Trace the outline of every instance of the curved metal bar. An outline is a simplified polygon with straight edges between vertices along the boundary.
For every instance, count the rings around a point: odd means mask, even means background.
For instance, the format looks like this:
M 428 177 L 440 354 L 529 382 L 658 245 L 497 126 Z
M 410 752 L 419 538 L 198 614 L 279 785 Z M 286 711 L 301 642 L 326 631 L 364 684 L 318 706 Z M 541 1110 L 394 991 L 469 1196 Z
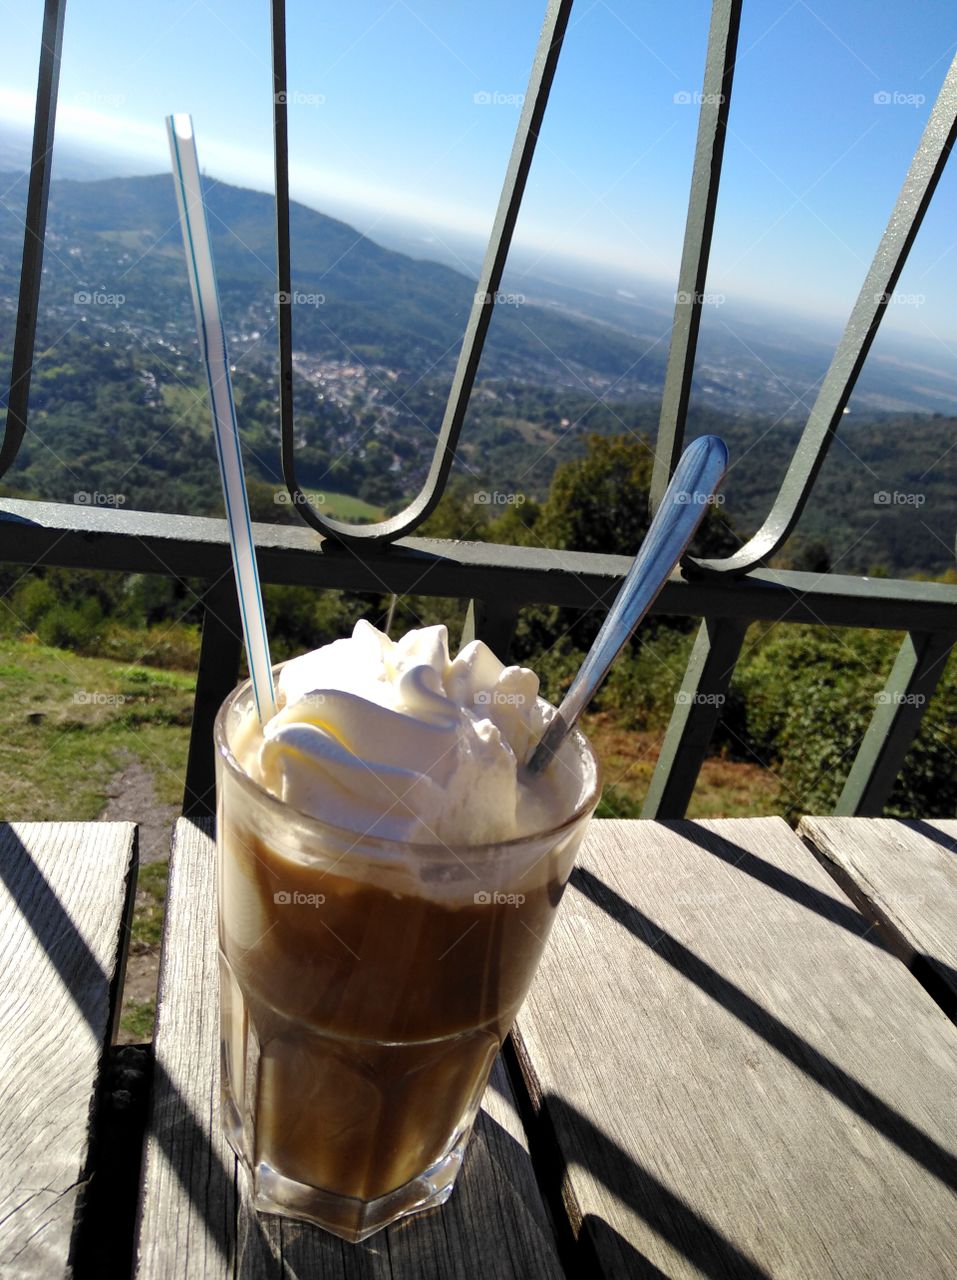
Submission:
M 46 0 L 42 28 L 30 175 L 27 201 L 17 316 L 9 387 L 3 401 L 6 411 L 3 442 L 0 448 L 0 478 L 7 471 L 18 453 L 27 425 L 30 385 L 34 355 L 46 222 L 66 0 Z
M 293 419 L 291 301 L 284 0 L 273 0 L 273 45 L 279 310 L 281 447 L 283 474 L 293 502 L 304 520 L 321 533 L 339 540 L 367 545 L 393 540 L 412 531 L 433 511 L 440 499 L 452 464 L 504 268 L 568 21 L 574 0 L 549 0 L 510 160 L 427 479 L 420 493 L 404 510 L 389 519 L 366 525 L 351 525 L 319 514 L 299 485 L 295 470 Z
M 730 103 L 742 4 L 742 0 L 713 0 L 691 186 L 671 338 L 662 398 L 650 492 L 651 511 L 657 511 L 682 450 L 710 252 Z
M 872 263 L 771 510 L 763 525 L 736 553 L 724 559 L 700 560 L 688 558 L 687 565 L 708 573 L 741 574 L 766 563 L 783 545 L 799 520 L 861 370 L 957 136 L 957 56 L 944 81 Z

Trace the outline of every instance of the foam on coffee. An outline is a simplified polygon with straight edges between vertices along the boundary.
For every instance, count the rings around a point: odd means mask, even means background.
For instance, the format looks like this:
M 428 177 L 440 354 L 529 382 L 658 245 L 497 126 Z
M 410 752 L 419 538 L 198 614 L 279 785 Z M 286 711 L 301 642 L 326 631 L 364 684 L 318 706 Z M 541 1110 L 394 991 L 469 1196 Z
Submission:
M 246 772 L 283 803 L 337 827 L 407 843 L 486 844 L 557 826 L 574 811 L 586 786 L 578 753 L 568 748 L 540 780 L 524 779 L 520 767 L 544 731 L 554 709 L 538 698 L 538 679 L 530 669 L 502 664 L 482 641 L 472 642 L 451 660 L 444 625 L 410 631 L 397 643 L 361 620 L 351 636 L 286 663 L 277 684 L 277 712 L 263 728 L 251 714 L 233 733 L 233 751 Z

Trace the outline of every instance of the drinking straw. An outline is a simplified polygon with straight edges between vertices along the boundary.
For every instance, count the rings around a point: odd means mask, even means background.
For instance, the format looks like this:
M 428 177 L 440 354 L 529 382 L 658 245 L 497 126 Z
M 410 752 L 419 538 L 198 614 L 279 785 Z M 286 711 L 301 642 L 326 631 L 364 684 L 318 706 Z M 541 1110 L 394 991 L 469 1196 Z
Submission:
M 260 583 L 253 539 L 227 351 L 191 116 L 183 113 L 167 117 L 173 172 L 200 346 L 205 364 L 214 433 L 222 483 L 243 632 L 257 713 L 262 724 L 275 713 L 275 696 Z

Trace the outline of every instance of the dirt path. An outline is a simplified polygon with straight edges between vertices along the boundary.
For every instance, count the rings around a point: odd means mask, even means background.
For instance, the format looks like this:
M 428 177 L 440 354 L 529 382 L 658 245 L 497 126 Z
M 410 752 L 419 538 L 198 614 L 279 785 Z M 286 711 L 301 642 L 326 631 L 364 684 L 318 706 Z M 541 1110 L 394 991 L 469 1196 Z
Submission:
M 133 821 L 139 823 L 139 859 L 142 864 L 168 859 L 170 838 L 173 825 L 180 812 L 179 806 L 160 803 L 155 793 L 154 774 L 138 760 L 131 760 L 109 782 L 106 789 L 107 804 L 99 816 L 102 821 Z
M 180 811 L 178 806 L 164 804 L 156 797 L 154 774 L 139 761 L 131 759 L 110 781 L 106 789 L 107 803 L 99 816 L 101 821 L 133 821 L 139 823 L 139 859 L 141 867 L 168 859 L 172 827 Z M 134 1043 L 148 1037 L 143 1028 L 146 1007 L 155 1001 L 157 985 L 160 945 L 136 942 L 135 931 L 128 955 L 123 995 L 123 1021 L 140 1010 L 138 1029 L 120 1028 L 118 1039 L 119 1044 Z M 138 888 L 135 909 L 146 910 L 151 904 L 151 896 Z

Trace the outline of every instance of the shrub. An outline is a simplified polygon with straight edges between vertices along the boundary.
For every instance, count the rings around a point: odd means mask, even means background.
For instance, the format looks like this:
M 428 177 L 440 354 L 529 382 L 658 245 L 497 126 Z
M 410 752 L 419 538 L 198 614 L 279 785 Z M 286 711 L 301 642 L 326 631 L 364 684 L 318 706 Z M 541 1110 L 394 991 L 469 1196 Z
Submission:
M 739 666 L 734 683 L 741 698 L 732 745 L 775 769 L 783 784 L 788 816 L 833 811 L 894 659 L 901 637 L 892 633 L 784 625 L 772 628 Z M 889 816 L 951 816 L 957 808 L 957 719 L 952 712 L 957 702 L 957 659 L 950 659 L 885 810 Z M 724 723 L 724 738 L 728 739 L 729 722 Z
M 71 649 L 79 651 L 95 648 L 101 636 L 103 619 L 99 604 L 91 598 L 78 605 L 56 604 L 41 616 L 35 628 L 39 638 L 43 643 L 54 647 Z
M 627 649 L 618 657 L 598 695 L 597 702 L 600 709 L 614 711 L 619 722 L 625 728 L 643 730 L 660 730 L 667 726 L 675 707 L 675 698 L 694 643 L 694 635 L 660 626 L 653 620 L 643 624 Z
M 603 788 L 602 794 L 595 815 L 599 818 L 640 818 L 641 808 L 640 803 L 612 784 Z
M 51 584 L 43 577 L 29 577 L 19 586 L 14 595 L 11 607 L 18 620 L 31 630 L 35 630 L 41 618 L 58 604 L 58 596 Z
M 146 628 L 132 628 L 115 624 L 111 625 L 97 648 L 97 653 L 114 661 L 145 665 L 149 667 L 195 672 L 198 664 L 200 644 L 200 632 L 197 626 L 185 623 L 150 626 Z

